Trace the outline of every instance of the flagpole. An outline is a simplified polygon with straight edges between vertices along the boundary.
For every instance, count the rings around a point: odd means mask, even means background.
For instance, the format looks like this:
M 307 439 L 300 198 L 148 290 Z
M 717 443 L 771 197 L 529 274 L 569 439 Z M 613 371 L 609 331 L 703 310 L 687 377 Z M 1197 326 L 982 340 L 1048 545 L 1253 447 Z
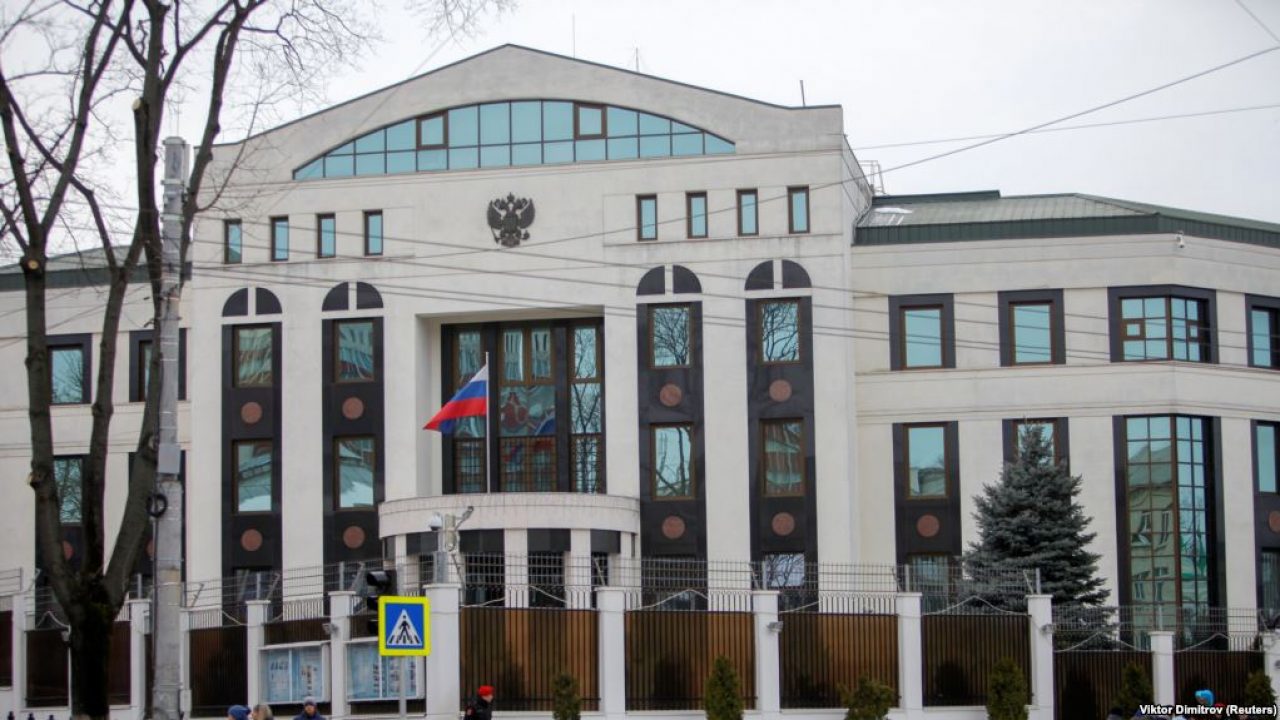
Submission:
M 491 403 L 493 376 L 493 369 L 488 367 L 490 354 L 487 350 L 484 354 L 484 365 L 487 369 L 489 377 L 486 383 L 485 392 L 485 461 L 486 472 L 485 485 L 485 493 L 491 492 L 492 459 L 491 450 L 491 437 L 493 424 L 491 422 Z

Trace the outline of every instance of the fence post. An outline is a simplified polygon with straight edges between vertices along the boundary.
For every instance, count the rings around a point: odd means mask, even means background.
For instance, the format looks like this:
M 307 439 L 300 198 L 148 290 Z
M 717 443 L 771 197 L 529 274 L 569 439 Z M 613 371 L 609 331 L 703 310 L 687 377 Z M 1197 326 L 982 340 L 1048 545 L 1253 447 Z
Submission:
M 267 600 L 251 600 L 246 602 L 247 619 L 246 636 L 246 664 L 247 682 L 246 686 L 249 702 L 254 704 L 264 702 L 260 685 L 261 675 L 260 667 L 261 659 L 261 651 L 264 645 L 265 637 L 264 626 L 271 602 Z
M 1172 631 L 1150 631 L 1149 635 L 1152 655 L 1152 671 L 1153 699 L 1156 704 L 1171 705 L 1175 703 L 1176 694 L 1175 683 L 1174 656 L 1174 635 Z
M 756 708 L 762 718 L 769 720 L 780 716 L 780 673 L 779 634 L 786 629 L 778 620 L 778 608 L 779 592 L 775 590 L 757 590 L 752 592 L 755 638 L 755 681 L 757 700 Z
M 192 611 L 183 609 L 179 616 L 180 640 L 180 671 L 179 675 L 181 684 L 180 701 L 180 708 L 185 717 L 191 717 L 192 699 L 192 688 L 190 654 L 190 644 L 192 624 Z
M 1031 696 L 1032 707 L 1029 714 L 1030 720 L 1053 720 L 1054 702 L 1054 652 L 1052 631 L 1052 595 L 1027 595 L 1027 602 L 1029 619 L 1031 676 L 1028 680 Z
M 1264 662 L 1264 668 L 1270 680 L 1273 691 L 1280 695 L 1280 632 L 1272 631 L 1270 635 L 1270 643 L 1265 643 Z
M 334 591 L 329 594 L 329 625 L 331 690 L 330 695 L 330 717 L 343 717 L 349 714 L 349 704 L 347 700 L 347 642 L 350 637 L 350 617 L 355 594 L 350 591 Z
M 601 586 L 596 589 L 598 616 L 598 654 L 599 712 L 608 720 L 620 720 L 625 717 L 626 707 L 625 599 L 625 589 Z
M 423 592 L 430 605 L 429 635 L 432 653 L 425 658 L 424 684 L 426 703 L 426 717 L 430 720 L 457 720 L 461 708 L 460 669 L 461 665 L 460 632 L 460 586 L 456 584 L 428 584 L 423 587 Z
M 11 613 L 12 651 L 11 662 L 13 706 L 15 710 L 27 707 L 27 672 L 26 653 L 27 595 L 19 593 L 12 597 Z
M 905 718 L 923 717 L 923 655 L 922 632 L 922 594 L 915 592 L 903 592 L 896 595 L 896 609 L 898 616 L 898 650 L 899 705 Z
M 140 720 L 145 718 L 147 705 L 146 656 L 150 601 L 146 599 L 133 599 L 128 601 L 128 612 L 130 620 L 130 699 L 134 717 Z

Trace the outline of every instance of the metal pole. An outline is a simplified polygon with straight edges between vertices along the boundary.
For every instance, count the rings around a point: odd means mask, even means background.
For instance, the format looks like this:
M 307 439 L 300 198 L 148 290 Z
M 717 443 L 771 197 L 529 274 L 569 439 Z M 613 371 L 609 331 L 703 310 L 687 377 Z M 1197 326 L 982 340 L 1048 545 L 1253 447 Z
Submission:
M 181 217 L 189 159 L 188 146 L 181 138 L 171 137 L 164 140 L 164 159 L 162 233 L 162 272 L 161 287 L 163 306 L 153 348 L 159 351 L 161 381 L 158 424 L 158 452 L 156 474 L 157 493 L 163 497 L 162 512 L 156 524 L 155 551 L 155 617 L 153 622 L 155 675 L 153 695 L 153 715 L 156 720 L 178 720 L 180 709 L 180 611 L 182 604 L 183 491 L 178 479 L 180 468 L 180 452 L 177 442 L 176 404 L 178 392 L 179 308 Z
M 407 720 L 407 696 L 409 679 L 407 675 L 407 659 L 403 655 L 398 658 L 398 684 L 399 696 L 398 707 L 400 720 Z M 396 574 L 399 594 L 404 596 L 405 592 L 407 567 L 402 566 Z M 424 627 L 419 632 L 427 632 Z M 384 627 L 383 632 L 387 632 Z

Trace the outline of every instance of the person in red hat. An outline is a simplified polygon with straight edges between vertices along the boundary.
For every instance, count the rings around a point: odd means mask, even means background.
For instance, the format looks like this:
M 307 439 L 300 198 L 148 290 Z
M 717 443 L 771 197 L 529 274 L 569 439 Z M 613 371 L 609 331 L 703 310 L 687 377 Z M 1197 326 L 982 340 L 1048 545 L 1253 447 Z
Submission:
M 477 690 L 475 699 L 468 704 L 465 715 L 468 720 L 492 720 L 494 693 L 494 688 L 489 685 L 482 685 Z

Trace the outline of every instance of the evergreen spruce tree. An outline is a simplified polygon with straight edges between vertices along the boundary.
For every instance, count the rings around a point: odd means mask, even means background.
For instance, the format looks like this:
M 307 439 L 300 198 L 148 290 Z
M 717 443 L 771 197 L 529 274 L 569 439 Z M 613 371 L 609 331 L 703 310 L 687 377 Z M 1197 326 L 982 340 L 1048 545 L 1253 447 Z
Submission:
M 553 720 L 580 720 L 581 700 L 579 694 L 577 681 L 570 675 L 563 673 L 554 677 L 552 686 L 553 698 Z
M 704 703 L 707 720 L 742 720 L 743 710 L 743 702 L 738 675 L 727 658 L 719 655 L 714 661 L 712 671 L 706 683 L 704 694 Z
M 1127 665 L 1122 672 L 1120 689 L 1114 704 L 1121 709 L 1124 717 L 1130 717 L 1138 710 L 1139 706 L 1152 703 L 1153 693 L 1152 685 L 1146 670 L 1137 661 Z
M 1054 604 L 1100 605 L 1108 594 L 1097 572 L 1098 555 L 1086 550 L 1096 533 L 1086 532 L 1090 520 L 1076 501 L 1083 480 L 1078 476 L 1071 476 L 1064 463 L 1055 463 L 1049 437 L 1030 424 L 1019 434 L 1017 460 L 1006 465 L 997 483 L 985 487 L 983 493 L 975 497 L 979 541 L 971 545 L 965 561 L 974 569 L 1041 571 L 1041 592 L 1052 595 Z
M 1027 706 L 1030 696 L 1025 676 L 1019 666 L 1010 658 L 1001 658 L 992 669 L 988 683 L 987 703 L 986 707 L 989 720 L 1027 720 Z

